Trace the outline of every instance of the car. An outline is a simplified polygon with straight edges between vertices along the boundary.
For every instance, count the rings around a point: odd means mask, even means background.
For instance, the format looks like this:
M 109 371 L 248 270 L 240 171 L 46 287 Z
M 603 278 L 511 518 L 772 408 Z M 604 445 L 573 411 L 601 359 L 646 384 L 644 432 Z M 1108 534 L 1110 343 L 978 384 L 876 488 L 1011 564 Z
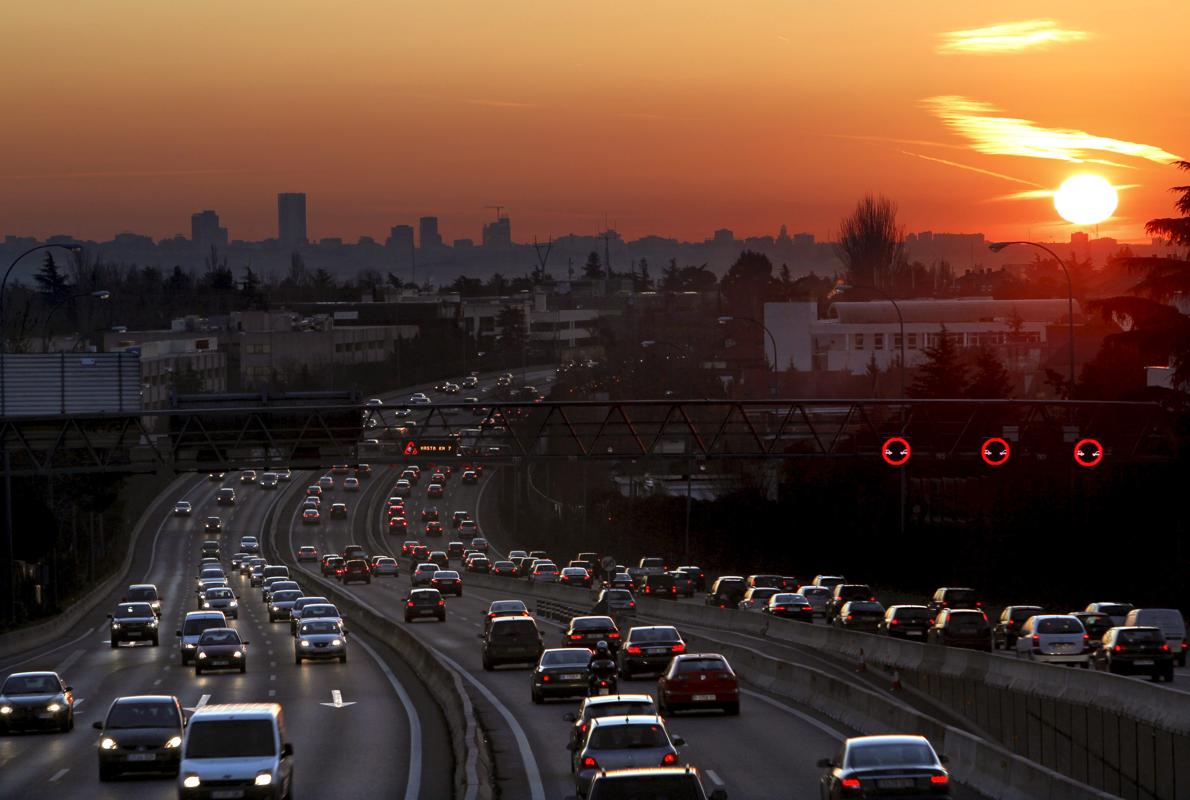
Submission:
M 1137 627 L 1115 626 L 1104 635 L 1099 647 L 1092 650 L 1091 662 L 1095 669 L 1121 675 L 1146 674 L 1155 682 L 1162 680 L 1172 682 L 1174 673 L 1174 655 L 1161 630 L 1156 627 Z
M 688 765 L 680 767 L 638 767 L 608 770 L 601 770 L 595 774 L 587 790 L 587 800 L 611 800 L 628 797 L 680 797 L 686 800 L 727 800 L 727 791 L 722 788 L 713 789 L 709 794 L 705 791 L 697 768 Z
M 490 552 L 490 544 L 486 538 L 480 537 L 476 537 L 471 540 L 470 545 L 473 549 L 486 554 Z
M 422 522 L 433 521 L 440 521 L 441 517 L 440 510 L 435 506 L 428 506 L 423 508 L 420 515 Z
M 1113 602 L 1095 602 L 1087 605 L 1084 610 L 1085 612 L 1096 613 L 1103 613 L 1109 616 L 1114 626 L 1123 626 L 1126 620 L 1127 614 L 1135 608 L 1131 603 Z
M 800 590 L 801 584 L 797 578 L 793 576 L 783 576 L 780 582 L 782 590 L 788 592 L 797 592 Z
M 843 605 L 852 600 L 859 600 L 875 602 L 876 598 L 874 591 L 866 584 L 851 584 L 841 583 L 834 586 L 830 600 L 827 604 L 826 616 L 829 621 L 837 617 Z
M 242 575 L 244 561 L 252 556 L 252 554 L 242 551 L 233 554 L 230 558 L 230 565 L 234 571 L 239 571 Z
M 530 583 L 557 583 L 559 578 L 560 572 L 558 568 L 553 562 L 537 559 L 527 577 Z
M 585 567 L 566 567 L 562 569 L 557 582 L 562 585 L 589 588 L 591 587 L 591 575 Z
M 783 576 L 772 574 L 753 574 L 746 577 L 746 584 L 748 588 L 775 588 L 779 590 L 785 590 L 785 582 Z
M 593 719 L 614 716 L 618 717 L 636 715 L 657 715 L 657 709 L 653 697 L 647 694 L 616 694 L 590 696 L 582 700 L 577 712 L 568 712 L 563 715 L 563 720 L 572 723 L 567 749 L 573 752 L 580 746 Z M 571 771 L 574 772 L 574 764 L 572 760 Z
M 271 593 L 268 603 L 268 617 L 270 622 L 282 621 L 291 619 L 294 604 L 305 595 L 300 589 L 286 588 L 288 589 L 276 589 Z
M 1016 647 L 1016 641 L 1020 628 L 1029 617 L 1045 613 L 1042 607 L 1034 605 L 1011 605 L 1003 608 L 996 624 L 993 628 L 993 648 L 1014 651 Z
M 742 600 L 738 603 L 737 608 L 746 611 L 761 611 L 765 608 L 772 597 L 783 592 L 777 587 L 753 587 L 746 590 L 745 594 Z
M 825 617 L 827 608 L 832 591 L 824 587 L 809 585 L 805 585 L 800 588 L 799 592 L 811 603 L 816 617 Z
M 431 483 L 426 490 L 426 497 L 438 499 L 444 497 L 444 487 L 442 483 Z
M 161 616 L 161 600 L 156 585 L 152 584 L 131 584 L 127 588 L 120 602 L 147 602 L 152 608 L 155 614 L 159 617 Z
M 490 619 L 484 633 L 479 636 L 483 641 L 481 652 L 484 671 L 490 671 L 500 665 L 520 663 L 531 665 L 536 663 L 544 650 L 543 637 L 533 618 L 524 616 L 503 616 Z
M 371 572 L 368 564 L 363 558 L 353 558 L 345 561 L 343 572 L 337 574 L 343 585 L 354 582 L 363 582 L 369 584 L 371 583 Z
M 405 600 L 404 618 L 406 623 L 411 623 L 416 619 L 427 616 L 431 616 L 444 623 L 446 619 L 446 613 L 445 602 L 438 590 L 434 588 L 415 588 L 410 591 Z
M 721 655 L 712 653 L 683 653 L 673 657 L 667 669 L 658 679 L 657 700 L 660 714 L 664 717 L 681 710 L 721 709 L 727 716 L 738 716 L 740 708 L 739 682 L 727 659 Z
M 308 497 L 321 497 L 323 493 L 323 489 L 321 485 L 317 484 L 308 485 L 305 491 L 305 495 Z
M 1055 615 L 1039 614 L 1031 617 L 1022 624 L 1015 642 L 1015 651 L 1018 657 L 1040 662 L 1075 665 L 1088 668 L 1090 650 L 1089 637 L 1079 620 L 1071 615 Z
M 325 576 L 335 576 L 340 575 L 345 562 L 343 558 L 335 554 L 330 554 L 322 556 L 320 571 Z
M 1160 629 L 1178 667 L 1185 667 L 1190 644 L 1187 640 L 1184 618 L 1178 609 L 1168 608 L 1144 608 L 1131 610 L 1125 618 L 1125 627 L 1156 627 Z
M 286 737 L 281 705 L 274 703 L 257 702 L 242 704 L 212 704 L 196 709 L 187 724 L 178 779 L 178 800 L 194 800 L 219 796 L 238 797 L 264 797 L 291 797 L 295 752 Z
M 492 563 L 490 574 L 502 577 L 515 577 L 516 568 L 514 562 L 507 560 L 499 560 Z
M 124 773 L 163 773 L 176 776 L 180 763 L 180 754 L 184 731 L 184 718 L 179 699 L 169 695 L 118 696 L 111 704 L 103 721 L 94 721 L 92 727 L 101 733 L 96 751 L 98 755 L 98 777 L 101 782 L 107 782 Z
M 410 550 L 409 557 L 411 563 L 411 567 L 429 560 L 430 551 L 428 545 L 422 544 L 417 544 Z
M 56 672 L 40 671 L 14 673 L 9 675 L 0 687 L 0 734 L 7 734 L 15 730 L 50 729 L 66 733 L 74 728 L 74 707 L 75 699 L 72 687 L 66 684 Z
M 302 615 L 302 611 L 306 606 L 315 605 L 330 605 L 328 598 L 322 596 L 304 595 L 294 601 L 290 609 L 289 620 L 290 618 L 290 631 L 291 635 L 296 635 L 298 624 Z
M 358 478 L 353 476 L 354 477 L 348 477 L 344 479 L 343 486 L 344 491 L 353 492 L 358 492 L 360 488 L 360 482 Z
M 770 597 L 768 601 L 762 608 L 762 612 L 774 617 L 798 620 L 805 622 L 813 623 L 814 617 L 814 607 L 802 594 L 790 592 L 778 592 Z
M 121 642 L 134 640 L 139 641 L 149 641 L 155 648 L 159 643 L 159 623 L 157 614 L 148 602 L 124 602 L 117 605 L 113 613 L 108 615 L 109 623 L 109 639 L 111 648 L 117 648 Z
M 935 617 L 943 610 L 948 608 L 955 609 L 982 609 L 982 601 L 978 600 L 974 589 L 967 587 L 943 587 L 936 590 L 930 601 L 927 602 L 927 606 Z
M 479 478 L 479 474 L 477 471 L 468 469 L 463 471 L 461 475 L 461 482 L 465 484 L 474 484 L 478 482 Z
M 889 606 L 878 624 L 876 632 L 892 637 L 925 641 L 932 621 L 927 607 L 923 605 L 902 604 Z
M 1110 617 L 1103 613 L 1075 611 L 1070 613 L 1082 623 L 1089 636 L 1092 647 L 1096 647 L 1101 641 L 1104 634 L 1113 627 Z
M 442 522 L 435 520 L 424 523 L 424 535 L 428 537 L 441 537 L 444 533 L 444 527 Z
M 990 627 L 985 612 L 974 609 L 948 609 L 940 612 L 927 632 L 927 643 L 987 651 L 992 652 Z
M 200 549 L 202 557 L 207 558 L 219 558 L 221 549 L 220 543 L 216 540 L 207 540 L 202 542 Z
M 259 558 L 252 561 L 249 571 L 249 582 L 252 587 L 258 586 L 262 584 L 264 579 L 263 571 L 267 565 L 263 558 Z
M 617 588 L 632 591 L 636 589 L 636 583 L 630 574 L 624 571 L 619 571 L 612 574 L 611 578 L 604 581 L 604 586 L 608 588 Z
M 453 541 L 448 543 L 446 551 L 449 559 L 460 559 L 464 557 L 465 547 L 464 543 L 460 541 Z
M 238 599 L 231 587 L 213 587 L 204 591 L 202 595 L 201 608 L 205 610 L 214 610 L 221 611 L 227 619 L 238 619 Z
M 229 487 L 225 487 L 218 490 L 216 494 L 216 504 L 222 506 L 234 506 L 236 503 L 236 493 L 234 488 Z
M 305 508 L 302 512 L 301 518 L 304 525 L 320 524 L 321 520 L 321 514 L 318 508 Z
M 485 632 L 493 620 L 502 617 L 529 617 L 530 613 L 525 603 L 520 600 L 497 600 L 491 602 L 484 618 L 484 624 Z
M 448 473 L 441 471 L 436 471 L 432 473 L 431 478 L 432 483 L 444 484 L 448 477 Z
M 226 575 L 221 566 L 209 566 L 201 568 L 196 583 L 197 588 L 202 589 L 205 583 L 216 581 L 226 581 Z
M 277 470 L 276 473 L 279 481 L 285 482 L 289 482 L 292 478 L 292 471 L 288 468 L 282 468 L 284 469 Z
M 819 760 L 818 766 L 826 770 L 819 783 L 822 800 L 842 800 L 853 797 L 896 797 L 949 798 L 950 775 L 943 765 L 946 759 L 938 755 L 925 737 L 914 735 L 879 735 L 847 738 L 833 757 Z
M 670 660 L 675 655 L 684 653 L 687 647 L 676 627 L 665 625 L 631 627 L 618 653 L 620 675 L 627 680 L 640 672 L 659 672 L 667 668 Z
M 520 558 L 526 558 L 528 555 L 527 551 L 523 550 L 515 549 L 509 551 L 508 556 L 508 560 L 514 560 L 519 557 Z
M 367 463 L 359 463 L 355 469 L 355 475 L 358 477 L 370 477 L 372 474 L 372 466 Z
M 595 608 L 615 615 L 634 614 L 636 609 L 635 598 L 630 590 L 618 588 L 606 588 L 601 590 L 596 603 Z
M 182 517 L 190 517 L 192 513 L 192 504 L 188 501 L 184 500 L 180 500 L 175 503 L 172 514 L 175 516 Z
M 681 572 L 689 578 L 690 582 L 690 593 L 685 596 L 691 596 L 696 592 L 705 592 L 706 584 L 705 572 L 700 567 L 691 565 L 684 565 L 676 568 L 673 572 Z
M 391 516 L 388 521 L 388 529 L 391 534 L 407 534 L 409 525 L 408 520 L 405 516 Z
M 300 622 L 294 640 L 294 659 L 296 665 L 301 666 L 304 661 L 312 659 L 336 659 L 341 663 L 347 663 L 347 634 L 343 629 L 341 620 L 326 618 L 317 618 Z
M 348 515 L 348 508 L 346 503 L 338 502 L 331 504 L 329 513 L 331 518 L 336 518 L 345 519 Z
M 866 601 L 849 601 L 842 606 L 838 614 L 832 621 L 832 625 L 839 628 L 872 633 L 877 633 L 886 610 L 881 603 Z
M 440 569 L 447 569 L 449 566 L 449 558 L 444 550 L 435 550 L 430 552 L 428 560 L 432 563 L 436 564 Z
M 255 484 L 257 481 L 257 473 L 253 470 L 244 470 L 239 477 L 239 482 L 242 484 Z
M 415 540 L 407 540 L 402 543 L 401 550 L 401 556 L 405 557 L 409 556 L 413 548 L 419 546 L 419 542 Z
M 240 568 L 241 575 L 251 575 L 253 568 L 259 564 L 262 569 L 266 562 L 264 559 L 258 556 L 249 555 L 241 561 Z
M 590 658 L 590 651 L 584 647 L 565 647 L 544 650 L 538 660 L 531 677 L 531 699 L 533 703 L 540 704 L 550 697 L 563 697 L 586 696 L 588 685 L 588 665 Z
M 465 519 L 470 518 L 470 512 L 463 510 L 457 510 L 451 513 L 451 527 L 457 529 L 460 523 Z
M 266 577 L 261 588 L 261 601 L 267 605 L 272 601 L 272 595 L 275 591 L 290 590 L 295 590 L 300 588 L 297 582 L 285 576 L 275 576 L 271 577 Z
M 712 587 L 707 594 L 705 601 L 706 605 L 715 606 L 721 608 L 736 608 L 747 592 L 746 580 L 743 576 L 728 575 L 720 577 L 713 582 Z
M 492 562 L 484 555 L 474 553 L 466 559 L 466 571 L 474 573 L 490 574 L 492 570 Z
M 464 539 L 473 539 L 479 536 L 479 530 L 477 522 L 473 519 L 466 519 L 461 522 L 458 528 L 458 535 Z
M 458 572 L 454 570 L 441 569 L 432 576 L 430 581 L 431 587 L 437 589 L 443 593 L 451 593 L 457 597 L 461 597 L 463 593 L 463 582 Z
M 260 551 L 260 546 L 258 538 L 254 536 L 247 535 L 240 538 L 240 547 L 244 552 L 258 554 Z
M 411 573 L 410 577 L 412 586 L 422 586 L 427 587 L 431 586 L 432 579 L 435 573 L 440 570 L 440 566 L 432 562 L 418 563 Z
M 228 621 L 222 612 L 213 610 L 188 612 L 183 619 L 182 626 L 175 632 L 178 639 L 182 666 L 193 663 L 197 644 L 203 632 L 208 629 L 215 628 L 225 628 Z
M 396 559 L 388 556 L 380 556 L 376 557 L 371 567 L 372 575 L 376 577 L 386 576 L 395 577 L 399 577 L 400 571 L 399 564 Z
M 296 636 L 301 624 L 315 619 L 327 619 L 336 620 L 343 624 L 343 617 L 335 605 L 319 597 L 318 601 L 304 602 L 308 598 L 299 598 L 291 612 L 290 627 L 291 635 Z
M 319 557 L 316 547 L 309 545 L 304 545 L 299 547 L 297 554 L 297 560 L 300 562 L 319 562 Z
M 221 518 L 217 516 L 208 516 L 204 522 L 204 532 L 208 534 L 218 534 L 222 532 L 223 528 Z
M 332 475 L 321 475 L 317 481 L 317 485 L 324 491 L 329 491 L 333 490 L 335 486 L 335 482 Z M 346 471 L 346 465 L 342 468 Z
M 273 490 L 278 488 L 280 480 L 276 472 L 265 472 L 260 477 L 257 483 L 260 489 Z
M 580 797 L 587 797 L 589 789 L 596 775 L 602 772 L 644 764 L 662 766 L 674 766 L 678 764 L 677 747 L 686 744 L 680 736 L 671 736 L 662 718 L 657 715 L 629 715 L 591 719 L 585 738 L 573 754 L 576 790 Z
M 846 582 L 845 577 L 840 575 L 824 575 L 816 575 L 812 581 L 811 585 L 822 587 L 833 591 L 834 586 Z
M 225 478 L 225 473 L 221 472 L 209 472 L 207 480 L 213 482 L 220 482 Z
M 322 505 L 321 498 L 317 496 L 307 496 L 303 499 L 302 508 L 312 508 L 320 510 Z
M 619 648 L 621 636 L 618 626 L 610 616 L 595 615 L 572 617 L 561 635 L 562 645 L 568 647 L 582 647 L 593 652 L 600 641 L 606 642 L 613 653 Z
M 355 558 L 368 560 L 368 554 L 363 546 L 356 544 L 347 544 L 341 553 L 343 558 L 349 560 Z

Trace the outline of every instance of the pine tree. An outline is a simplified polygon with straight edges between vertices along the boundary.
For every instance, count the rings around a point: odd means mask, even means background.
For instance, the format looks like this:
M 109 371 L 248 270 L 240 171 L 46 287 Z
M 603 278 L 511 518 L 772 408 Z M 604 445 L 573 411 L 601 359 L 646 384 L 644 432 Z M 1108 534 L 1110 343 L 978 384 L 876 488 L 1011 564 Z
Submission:
M 917 398 L 956 398 L 963 397 L 968 384 L 966 365 L 962 361 L 961 353 L 952 336 L 947 333 L 945 326 L 942 326 L 935 346 L 923 349 L 926 360 L 918 369 L 913 381 L 908 390 L 909 396 Z
M 975 370 L 971 383 L 966 390 L 966 395 L 973 399 L 1006 398 L 1011 396 L 1013 388 L 1013 381 L 1011 376 L 992 349 L 983 347 L 976 354 L 974 365 Z
M 58 267 L 51 253 L 45 252 L 41 269 L 35 276 L 35 280 L 41 291 L 47 295 L 51 303 L 58 303 L 67 295 L 68 285 L 66 279 Z
M 682 287 L 681 269 L 677 266 L 676 258 L 671 258 L 670 262 L 664 269 L 662 274 L 660 287 L 664 291 L 679 291 Z
M 335 284 L 334 278 L 324 268 L 319 268 L 314 272 L 313 279 L 313 284 L 316 289 L 324 291 L 334 288 Z
M 591 251 L 583 268 L 583 277 L 592 280 L 605 278 L 605 274 L 600 257 L 596 251 Z
M 787 286 L 792 283 L 792 279 L 791 272 L 787 264 L 783 263 L 779 273 L 781 282 Z

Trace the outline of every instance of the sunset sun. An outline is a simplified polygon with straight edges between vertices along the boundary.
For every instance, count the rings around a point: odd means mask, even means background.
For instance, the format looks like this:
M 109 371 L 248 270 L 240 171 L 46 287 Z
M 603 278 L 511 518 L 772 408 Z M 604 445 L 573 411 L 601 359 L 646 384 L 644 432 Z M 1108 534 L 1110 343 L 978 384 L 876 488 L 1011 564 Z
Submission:
M 1054 206 L 1061 217 L 1075 225 L 1090 225 L 1097 224 L 1111 217 L 1118 205 L 1118 197 L 1116 189 L 1105 179 L 1097 175 L 1085 174 L 1071 177 L 1064 181 L 1054 195 Z

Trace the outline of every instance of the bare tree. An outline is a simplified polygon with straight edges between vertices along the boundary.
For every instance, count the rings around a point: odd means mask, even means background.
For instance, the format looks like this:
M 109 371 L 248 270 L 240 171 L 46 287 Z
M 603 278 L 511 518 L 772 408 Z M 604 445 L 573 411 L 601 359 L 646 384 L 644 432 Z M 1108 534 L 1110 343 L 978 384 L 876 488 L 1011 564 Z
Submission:
M 837 250 L 852 283 L 879 287 L 886 284 L 902 254 L 904 238 L 904 230 L 896 224 L 897 205 L 883 196 L 873 196 L 869 194 L 860 200 L 851 214 L 841 222 Z

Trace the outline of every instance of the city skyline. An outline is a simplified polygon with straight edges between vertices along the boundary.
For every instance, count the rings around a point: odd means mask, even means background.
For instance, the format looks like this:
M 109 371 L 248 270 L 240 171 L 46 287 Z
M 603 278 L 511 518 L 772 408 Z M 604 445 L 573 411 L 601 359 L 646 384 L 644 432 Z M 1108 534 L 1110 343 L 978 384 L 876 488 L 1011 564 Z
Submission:
M 0 63 L 23 79 L 8 92 L 12 124 L 0 132 L 0 145 L 16 157 L 0 173 L 0 232 L 43 237 L 64 231 L 99 240 L 128 227 L 160 239 L 182 231 L 188 214 L 213 207 L 236 239 L 263 240 L 276 223 L 265 210 L 279 188 L 300 187 L 313 199 L 309 238 L 385 236 L 393 224 L 436 210 L 444 239 L 477 238 L 498 203 L 514 215 L 523 241 L 614 227 L 629 237 L 652 233 L 689 240 L 724 226 L 748 235 L 787 224 L 825 240 L 862 194 L 877 191 L 898 202 L 906 229 L 983 230 L 995 239 L 1032 235 L 1065 241 L 1072 226 L 1058 220 L 1046 194 L 1074 172 L 1099 172 L 1122 189 L 1120 210 L 1098 230 L 1123 241 L 1144 241 L 1143 221 L 1164 214 L 1175 173 L 1164 162 L 1188 154 L 1190 87 L 1169 80 L 1182 62 L 1189 7 L 1171 4 L 1155 19 L 1122 13 L 1107 0 L 1043 9 L 1027 2 L 1004 3 L 994 11 L 927 4 L 875 6 L 859 16 L 839 7 L 763 1 L 695 13 L 662 1 L 618 21 L 528 1 L 510 7 L 406 8 L 363 2 L 347 10 L 299 4 L 281 16 L 261 5 L 223 11 L 220 48 L 176 9 L 119 3 L 84 9 L 20 8 L 11 19 L 12 45 L 0 54 Z M 48 61 L 37 56 L 41 32 L 69 22 L 98 34 Z M 40 113 L 47 105 L 87 113 L 86 135 L 63 114 Z M 143 35 L 160 28 L 174 31 L 168 38 Z

